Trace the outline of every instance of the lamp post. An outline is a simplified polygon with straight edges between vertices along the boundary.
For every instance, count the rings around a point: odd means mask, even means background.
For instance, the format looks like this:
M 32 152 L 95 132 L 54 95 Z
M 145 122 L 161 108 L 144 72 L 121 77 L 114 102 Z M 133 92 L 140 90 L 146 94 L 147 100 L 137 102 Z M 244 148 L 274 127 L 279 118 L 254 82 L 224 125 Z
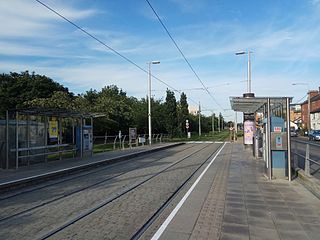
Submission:
M 201 135 L 201 106 L 199 101 L 199 112 L 198 110 L 199 116 L 199 138 Z
M 251 61 L 250 54 L 253 53 L 250 50 L 246 51 L 236 52 L 235 55 L 242 55 L 246 54 L 248 55 L 247 70 L 247 93 L 251 93 Z
M 308 103 L 307 107 L 308 105 L 307 110 L 308 108 L 307 112 L 308 118 L 307 124 L 308 134 L 309 134 L 311 128 L 311 124 L 310 113 L 311 109 L 310 94 L 310 88 L 308 83 L 293 83 L 291 84 L 295 86 L 298 85 L 305 85 L 309 88 L 307 89 L 308 93 Z
M 160 64 L 160 61 L 152 61 L 147 63 L 149 68 L 148 73 L 148 126 L 149 142 L 150 147 L 152 143 L 152 134 L 151 117 L 151 64 Z

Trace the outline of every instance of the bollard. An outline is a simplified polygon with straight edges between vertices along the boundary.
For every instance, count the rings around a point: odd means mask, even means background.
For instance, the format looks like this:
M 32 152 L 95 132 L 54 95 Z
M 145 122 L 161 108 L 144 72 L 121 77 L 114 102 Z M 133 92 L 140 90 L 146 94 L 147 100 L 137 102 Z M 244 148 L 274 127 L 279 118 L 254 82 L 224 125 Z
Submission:
M 310 147 L 308 143 L 306 147 L 305 163 L 305 172 L 307 176 L 310 176 L 310 160 L 309 162 L 310 156 Z

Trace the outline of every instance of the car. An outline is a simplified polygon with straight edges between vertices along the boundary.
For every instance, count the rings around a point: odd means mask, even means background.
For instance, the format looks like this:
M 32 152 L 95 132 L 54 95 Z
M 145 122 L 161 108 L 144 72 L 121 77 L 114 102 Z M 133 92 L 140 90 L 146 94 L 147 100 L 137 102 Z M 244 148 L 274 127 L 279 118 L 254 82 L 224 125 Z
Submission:
M 298 132 L 295 130 L 291 130 L 290 132 L 290 136 L 293 137 L 297 137 L 298 136 Z
M 311 130 L 308 136 L 309 140 L 315 140 L 320 141 L 320 130 Z

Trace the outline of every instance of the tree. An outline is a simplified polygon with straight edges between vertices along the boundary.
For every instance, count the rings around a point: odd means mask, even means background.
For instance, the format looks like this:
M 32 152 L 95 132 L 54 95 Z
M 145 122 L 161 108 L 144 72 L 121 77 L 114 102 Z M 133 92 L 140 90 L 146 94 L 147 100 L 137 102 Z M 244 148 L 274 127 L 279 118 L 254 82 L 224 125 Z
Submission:
M 105 114 L 104 118 L 98 120 L 98 126 L 104 127 L 109 133 L 114 134 L 120 130 L 123 132 L 127 132 L 130 125 L 133 120 L 133 113 L 132 104 L 129 99 L 124 92 L 115 85 L 111 85 L 103 88 L 98 94 L 93 109 L 94 111 L 99 112 Z
M 180 136 L 184 134 L 181 134 L 185 132 L 185 123 L 186 121 L 189 117 L 189 112 L 188 108 L 187 97 L 185 93 L 183 91 L 180 96 L 180 100 L 178 106 L 178 118 L 179 134 Z
M 9 109 L 19 108 L 25 106 L 24 102 L 30 101 L 37 98 L 50 98 L 55 91 L 59 91 L 67 93 L 71 98 L 72 94 L 68 90 L 68 89 L 59 84 L 55 82 L 51 79 L 45 76 L 37 75 L 34 72 L 30 75 L 28 71 L 19 73 L 12 72 L 9 74 L 1 74 L 0 77 L 0 115 L 4 115 L 5 111 Z
M 50 98 L 36 98 L 32 100 L 26 102 L 25 101 L 23 105 L 27 107 L 38 107 L 45 108 L 58 109 L 77 110 L 77 106 L 75 104 L 74 100 L 68 93 L 59 91 L 55 91 Z
M 166 100 L 164 104 L 165 109 L 165 117 L 164 115 L 166 128 L 168 132 L 168 133 L 172 135 L 172 137 L 176 133 L 178 125 L 177 116 L 177 105 L 175 96 L 173 91 L 171 91 L 168 89 L 167 88 L 166 95 Z

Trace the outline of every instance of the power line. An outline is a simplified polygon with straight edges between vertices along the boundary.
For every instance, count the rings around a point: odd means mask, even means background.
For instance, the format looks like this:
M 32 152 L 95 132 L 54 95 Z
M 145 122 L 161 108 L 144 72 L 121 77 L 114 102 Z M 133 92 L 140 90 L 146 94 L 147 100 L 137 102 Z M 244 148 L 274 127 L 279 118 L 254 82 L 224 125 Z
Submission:
M 99 43 L 126 61 L 133 65 L 140 70 L 148 74 L 148 71 L 139 66 L 139 65 L 130 59 L 111 47 L 101 40 L 78 25 L 70 20 L 69 19 L 46 4 L 39 0 L 34 0 L 58 16 L 66 21 L 85 34 Z M 168 87 L 169 88 L 176 92 L 181 93 L 181 92 L 168 84 L 159 78 L 151 74 L 152 77 Z M 188 97 L 188 99 L 197 104 L 198 103 L 194 100 Z
M 302 97 L 302 98 L 295 102 L 297 102 L 297 103 L 301 102 L 304 98 L 308 96 L 308 92 L 307 94 Z
M 146 0 L 146 1 L 156 16 L 158 20 L 162 26 L 165 30 L 167 34 L 174 44 L 175 46 L 178 50 L 189 67 L 201 84 L 202 85 L 204 89 L 217 105 L 222 109 L 224 108 L 217 102 L 217 101 L 213 96 L 206 86 L 205 86 L 203 82 L 195 71 L 191 64 L 190 63 L 187 59 L 182 51 L 170 33 L 167 28 L 164 24 L 155 10 L 149 1 L 150 0 Z

